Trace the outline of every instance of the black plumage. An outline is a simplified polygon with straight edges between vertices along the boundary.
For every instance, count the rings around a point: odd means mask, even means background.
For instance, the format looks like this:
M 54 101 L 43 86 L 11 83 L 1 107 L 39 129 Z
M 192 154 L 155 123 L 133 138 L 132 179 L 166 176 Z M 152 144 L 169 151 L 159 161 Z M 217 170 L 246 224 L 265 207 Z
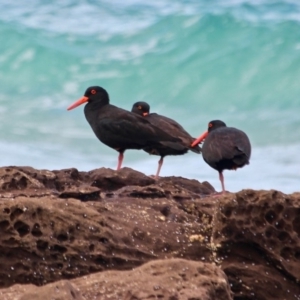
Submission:
M 118 151 L 119 153 L 117 171 L 121 168 L 125 150 L 128 149 L 142 149 L 154 145 L 159 146 L 174 147 L 174 149 L 179 149 L 184 148 L 179 144 L 180 139 L 170 135 L 161 129 L 153 125 L 144 118 L 138 115 L 117 107 L 109 103 L 109 96 L 106 90 L 98 86 L 92 86 L 87 89 L 84 96 L 68 107 L 68 111 L 84 103 L 87 103 L 84 108 L 85 117 L 99 140 L 106 145 Z
M 164 157 L 168 155 L 182 155 L 186 153 L 190 150 L 198 154 L 201 152 L 201 148 L 199 146 L 191 147 L 191 145 L 195 139 L 178 123 L 174 120 L 159 114 L 155 113 L 150 113 L 150 104 L 141 101 L 134 104 L 131 111 L 143 117 L 153 125 L 160 128 L 171 136 L 175 137 L 179 139 L 178 144 L 181 148 L 176 149 L 167 145 L 158 145 L 153 144 L 142 149 L 150 154 L 159 155 L 160 157 L 158 169 L 156 175 L 156 179 L 159 175 L 160 171 L 163 162 Z
M 251 145 L 248 136 L 241 130 L 231 127 L 227 127 L 223 121 L 215 120 L 210 122 L 209 121 L 208 130 L 201 135 L 192 145 L 196 145 L 204 140 L 204 143 L 202 147 L 202 156 L 206 163 L 219 172 L 219 176 L 222 186 L 222 192 L 225 192 L 224 178 L 222 173 L 224 169 L 235 170 L 249 164 L 251 153 Z

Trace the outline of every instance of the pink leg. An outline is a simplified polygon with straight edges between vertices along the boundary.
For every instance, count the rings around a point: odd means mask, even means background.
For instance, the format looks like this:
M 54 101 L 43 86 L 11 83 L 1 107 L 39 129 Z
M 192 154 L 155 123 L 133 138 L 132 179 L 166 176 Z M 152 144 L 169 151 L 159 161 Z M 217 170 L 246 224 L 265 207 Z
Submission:
M 219 172 L 219 178 L 221 182 L 222 188 L 222 193 L 225 194 L 226 190 L 225 192 L 224 178 L 223 173 L 221 172 Z
M 119 170 L 121 168 L 122 164 L 122 163 L 124 156 L 123 152 L 120 152 L 118 157 L 118 161 L 117 170 Z
M 158 179 L 159 175 L 163 162 L 163 157 L 161 157 L 158 163 L 158 167 L 157 172 L 155 178 Z

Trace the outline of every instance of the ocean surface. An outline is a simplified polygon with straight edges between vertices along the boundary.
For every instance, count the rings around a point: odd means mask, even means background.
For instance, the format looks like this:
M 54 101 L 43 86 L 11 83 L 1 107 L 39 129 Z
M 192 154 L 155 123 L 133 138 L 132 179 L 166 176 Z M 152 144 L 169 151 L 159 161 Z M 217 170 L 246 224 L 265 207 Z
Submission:
M 229 126 L 236 127 L 246 132 L 251 140 L 253 150 L 250 165 L 236 171 L 224 171 L 226 190 L 237 191 L 245 188 L 262 189 L 276 189 L 287 193 L 300 191 L 300 1 L 296 0 L 210 0 L 155 0 L 146 2 L 142 0 L 62 0 L 58 1 L 28 0 L 25 5 L 9 0 L 0 0 L 0 7 L 0 166 L 17 165 L 51 170 L 74 167 L 82 171 L 101 167 L 116 168 L 118 153 L 98 141 L 84 117 L 83 106 L 71 111 L 66 110 L 67 106 L 82 96 L 86 88 L 92 85 L 100 85 L 108 91 L 112 104 L 129 110 L 135 101 L 147 101 L 151 106 L 151 110 L 177 120 L 191 134 L 196 137 L 206 130 L 209 120 L 221 119 Z M 210 182 L 217 190 L 221 189 L 217 173 L 204 162 L 201 155 L 189 153 L 183 156 L 166 157 L 161 172 L 161 176 L 180 176 Z M 149 155 L 143 151 L 127 150 L 123 165 L 151 175 L 155 174 L 159 157 Z

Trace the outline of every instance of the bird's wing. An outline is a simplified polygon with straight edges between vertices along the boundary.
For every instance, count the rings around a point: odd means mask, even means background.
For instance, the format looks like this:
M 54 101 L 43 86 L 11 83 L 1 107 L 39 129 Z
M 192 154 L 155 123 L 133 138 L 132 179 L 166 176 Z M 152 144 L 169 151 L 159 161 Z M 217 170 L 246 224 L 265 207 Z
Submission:
M 224 131 L 219 135 L 220 129 L 218 133 L 213 131 L 208 135 L 210 135 L 209 139 L 210 139 L 209 145 L 210 151 L 214 153 L 215 158 L 222 159 L 233 159 L 238 156 L 245 155 L 250 159 L 250 154 L 251 148 L 250 143 L 246 134 L 241 131 L 239 135 L 237 135 L 231 131 Z
M 182 142 L 183 145 L 187 148 L 196 153 L 200 153 L 201 152 L 201 148 L 199 146 L 193 147 L 190 146 L 194 139 L 191 136 L 180 124 L 173 120 L 169 118 L 155 113 L 151 113 L 146 119 L 147 119 L 154 125 L 162 129 L 173 136 L 179 138 Z
M 159 124 L 155 124 L 163 127 L 160 127 L 164 129 L 166 128 L 170 130 L 176 131 L 180 132 L 188 137 L 191 137 L 187 131 L 177 122 L 174 120 L 164 116 L 154 113 L 153 113 L 149 115 L 150 118 L 154 118 L 152 119 Z
M 113 135 L 118 137 L 122 139 L 128 139 L 142 142 L 143 143 L 146 141 L 158 141 L 181 142 L 178 138 L 172 136 L 165 132 L 161 129 L 153 125 L 142 117 L 136 114 L 130 113 L 126 111 L 125 113 L 120 112 L 117 118 L 113 118 L 105 117 L 98 120 L 98 125 L 105 134 L 109 135 Z

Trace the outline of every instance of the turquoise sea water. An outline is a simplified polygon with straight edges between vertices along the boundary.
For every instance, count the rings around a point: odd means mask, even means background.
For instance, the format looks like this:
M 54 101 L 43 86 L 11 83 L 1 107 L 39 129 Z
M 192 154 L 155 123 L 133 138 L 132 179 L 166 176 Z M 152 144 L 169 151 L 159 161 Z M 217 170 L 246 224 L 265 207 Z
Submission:
M 88 86 L 99 85 L 105 88 L 110 94 L 111 103 L 129 110 L 135 101 L 149 101 L 152 110 L 177 120 L 194 136 L 201 134 L 211 119 L 221 119 L 231 126 L 244 130 L 251 140 L 253 149 L 250 165 L 236 172 L 224 171 L 226 188 L 231 191 L 237 191 L 243 188 L 266 189 L 277 189 L 288 193 L 300 190 L 300 2 L 296 0 L 274 1 L 270 0 L 190 1 L 158 0 L 147 3 L 141 0 L 117 1 L 68 0 L 56 1 L 28 0 L 24 6 L 7 0 L 1 0 L 0 5 L 0 110 L 1 121 L 0 142 L 0 165 L 28 165 L 37 168 L 57 169 L 75 167 L 82 171 L 102 167 L 116 168 L 117 152 L 100 143 L 94 135 L 84 117 L 82 106 L 67 113 L 66 107 L 80 97 Z M 184 156 L 166 157 L 161 172 L 162 176 L 176 175 L 211 182 L 218 191 L 220 187 L 217 172 L 205 164 L 201 156 L 190 153 Z M 149 174 L 155 174 L 159 157 L 132 150 L 125 153 L 124 165 Z

